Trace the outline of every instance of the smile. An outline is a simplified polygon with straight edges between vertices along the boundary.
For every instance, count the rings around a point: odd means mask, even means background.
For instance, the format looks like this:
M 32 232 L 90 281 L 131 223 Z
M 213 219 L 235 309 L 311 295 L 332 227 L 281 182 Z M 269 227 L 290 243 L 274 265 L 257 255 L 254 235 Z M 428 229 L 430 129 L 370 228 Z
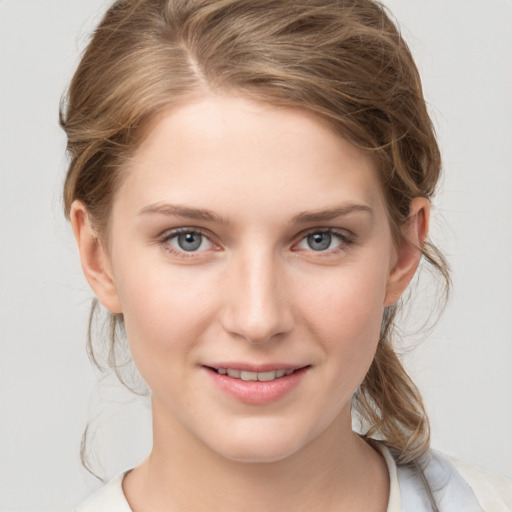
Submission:
M 312 365 L 299 366 L 276 363 L 273 368 L 266 365 L 256 367 L 246 364 L 225 363 L 216 365 L 203 366 L 214 385 L 225 395 L 238 402 L 250 405 L 263 405 L 278 401 L 294 391 L 305 377 Z
M 219 375 L 226 375 L 231 378 L 238 379 L 245 381 L 256 381 L 269 382 L 292 374 L 296 370 L 292 369 L 286 370 L 282 369 L 260 372 L 255 372 L 229 368 L 213 368 Z

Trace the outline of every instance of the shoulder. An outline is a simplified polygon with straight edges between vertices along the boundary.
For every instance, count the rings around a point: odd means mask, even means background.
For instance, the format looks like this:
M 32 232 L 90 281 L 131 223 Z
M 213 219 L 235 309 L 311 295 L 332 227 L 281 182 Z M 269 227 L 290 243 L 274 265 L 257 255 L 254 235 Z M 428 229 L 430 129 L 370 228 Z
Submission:
M 512 512 L 512 481 L 507 478 L 461 462 L 445 455 L 435 450 L 430 450 L 412 463 L 397 466 L 398 479 L 403 510 L 434 510 L 438 509 L 449 512 L 456 512 L 463 510 L 470 512 Z
M 129 506 L 122 489 L 122 482 L 126 472 L 123 472 L 110 481 L 109 483 L 99 490 L 75 509 L 74 512 L 132 512 Z
M 512 511 L 512 480 L 502 475 L 496 474 L 482 468 L 465 463 L 451 457 L 446 457 L 460 474 L 468 483 L 473 490 L 484 510 L 492 512 L 508 512 Z

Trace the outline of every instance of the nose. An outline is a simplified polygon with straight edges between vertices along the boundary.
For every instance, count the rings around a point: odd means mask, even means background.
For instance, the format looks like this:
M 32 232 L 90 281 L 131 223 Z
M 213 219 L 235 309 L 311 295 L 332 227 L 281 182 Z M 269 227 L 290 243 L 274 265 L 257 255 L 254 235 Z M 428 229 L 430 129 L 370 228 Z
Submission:
M 290 297 L 288 297 L 283 270 L 278 263 L 276 257 L 271 254 L 260 252 L 234 258 L 229 270 L 229 275 L 225 284 L 228 292 L 223 314 L 223 327 L 231 334 L 244 339 L 254 344 L 261 344 L 279 337 L 291 330 L 293 323 L 293 318 Z

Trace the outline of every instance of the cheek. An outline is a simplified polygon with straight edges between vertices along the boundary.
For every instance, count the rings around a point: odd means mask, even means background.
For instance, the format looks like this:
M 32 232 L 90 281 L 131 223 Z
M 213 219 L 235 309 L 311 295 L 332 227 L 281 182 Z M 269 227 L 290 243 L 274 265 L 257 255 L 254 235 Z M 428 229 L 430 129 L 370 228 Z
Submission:
M 360 373 L 365 373 L 373 358 L 379 340 L 383 311 L 383 302 L 386 286 L 386 273 L 378 270 L 373 271 L 367 266 L 359 268 L 354 267 L 341 269 L 335 275 L 331 275 L 323 281 L 312 281 L 308 287 L 311 292 L 302 296 L 303 309 L 307 316 L 307 323 L 324 345 L 325 352 L 337 363 L 341 360 L 345 361 L 345 372 L 351 368 Z
M 134 359 L 144 377 L 146 365 L 149 371 L 153 371 L 152 366 L 164 360 L 172 361 L 177 353 L 192 355 L 193 348 L 197 344 L 201 334 L 211 320 L 215 295 L 212 291 L 212 285 L 205 276 L 198 276 L 196 271 L 185 267 L 176 269 L 168 265 L 137 265 L 137 259 L 131 259 L 129 271 L 119 272 L 122 277 L 119 281 L 118 290 L 125 321 L 125 328 Z
M 373 324 L 376 319 L 379 323 L 382 316 L 386 287 L 386 277 L 383 272 L 373 271 L 367 267 L 340 268 L 336 273 L 327 275 L 323 280 L 313 279 L 309 285 L 304 287 L 304 291 L 308 290 L 304 297 L 312 312 L 318 317 L 322 317 L 324 322 L 338 324 L 345 327 L 356 326 L 363 327 L 367 323 Z

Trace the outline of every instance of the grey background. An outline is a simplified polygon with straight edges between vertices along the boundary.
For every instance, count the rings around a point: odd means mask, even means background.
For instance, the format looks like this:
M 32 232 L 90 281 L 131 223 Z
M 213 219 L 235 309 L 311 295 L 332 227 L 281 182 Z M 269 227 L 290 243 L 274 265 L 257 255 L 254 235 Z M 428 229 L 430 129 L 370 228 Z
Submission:
M 58 103 L 90 31 L 107 2 L 103 0 L 0 0 L 0 511 L 64 511 L 69 509 L 100 484 L 80 467 L 78 454 L 81 432 L 89 419 L 97 427 L 90 453 L 103 461 L 103 471 L 108 477 L 138 462 L 150 446 L 148 403 L 134 399 L 109 378 L 99 382 L 85 355 L 84 344 L 90 292 L 81 274 L 71 231 L 61 214 L 60 191 L 65 168 L 64 137 L 57 124 Z M 418 61 L 444 155 L 445 182 L 435 202 L 433 236 L 445 250 L 453 267 L 455 291 L 442 319 L 426 341 L 413 337 L 407 363 L 423 393 L 433 423 L 433 446 L 470 462 L 512 475 L 512 230 L 512 2 L 508 0 L 429 0 L 388 0 Z

